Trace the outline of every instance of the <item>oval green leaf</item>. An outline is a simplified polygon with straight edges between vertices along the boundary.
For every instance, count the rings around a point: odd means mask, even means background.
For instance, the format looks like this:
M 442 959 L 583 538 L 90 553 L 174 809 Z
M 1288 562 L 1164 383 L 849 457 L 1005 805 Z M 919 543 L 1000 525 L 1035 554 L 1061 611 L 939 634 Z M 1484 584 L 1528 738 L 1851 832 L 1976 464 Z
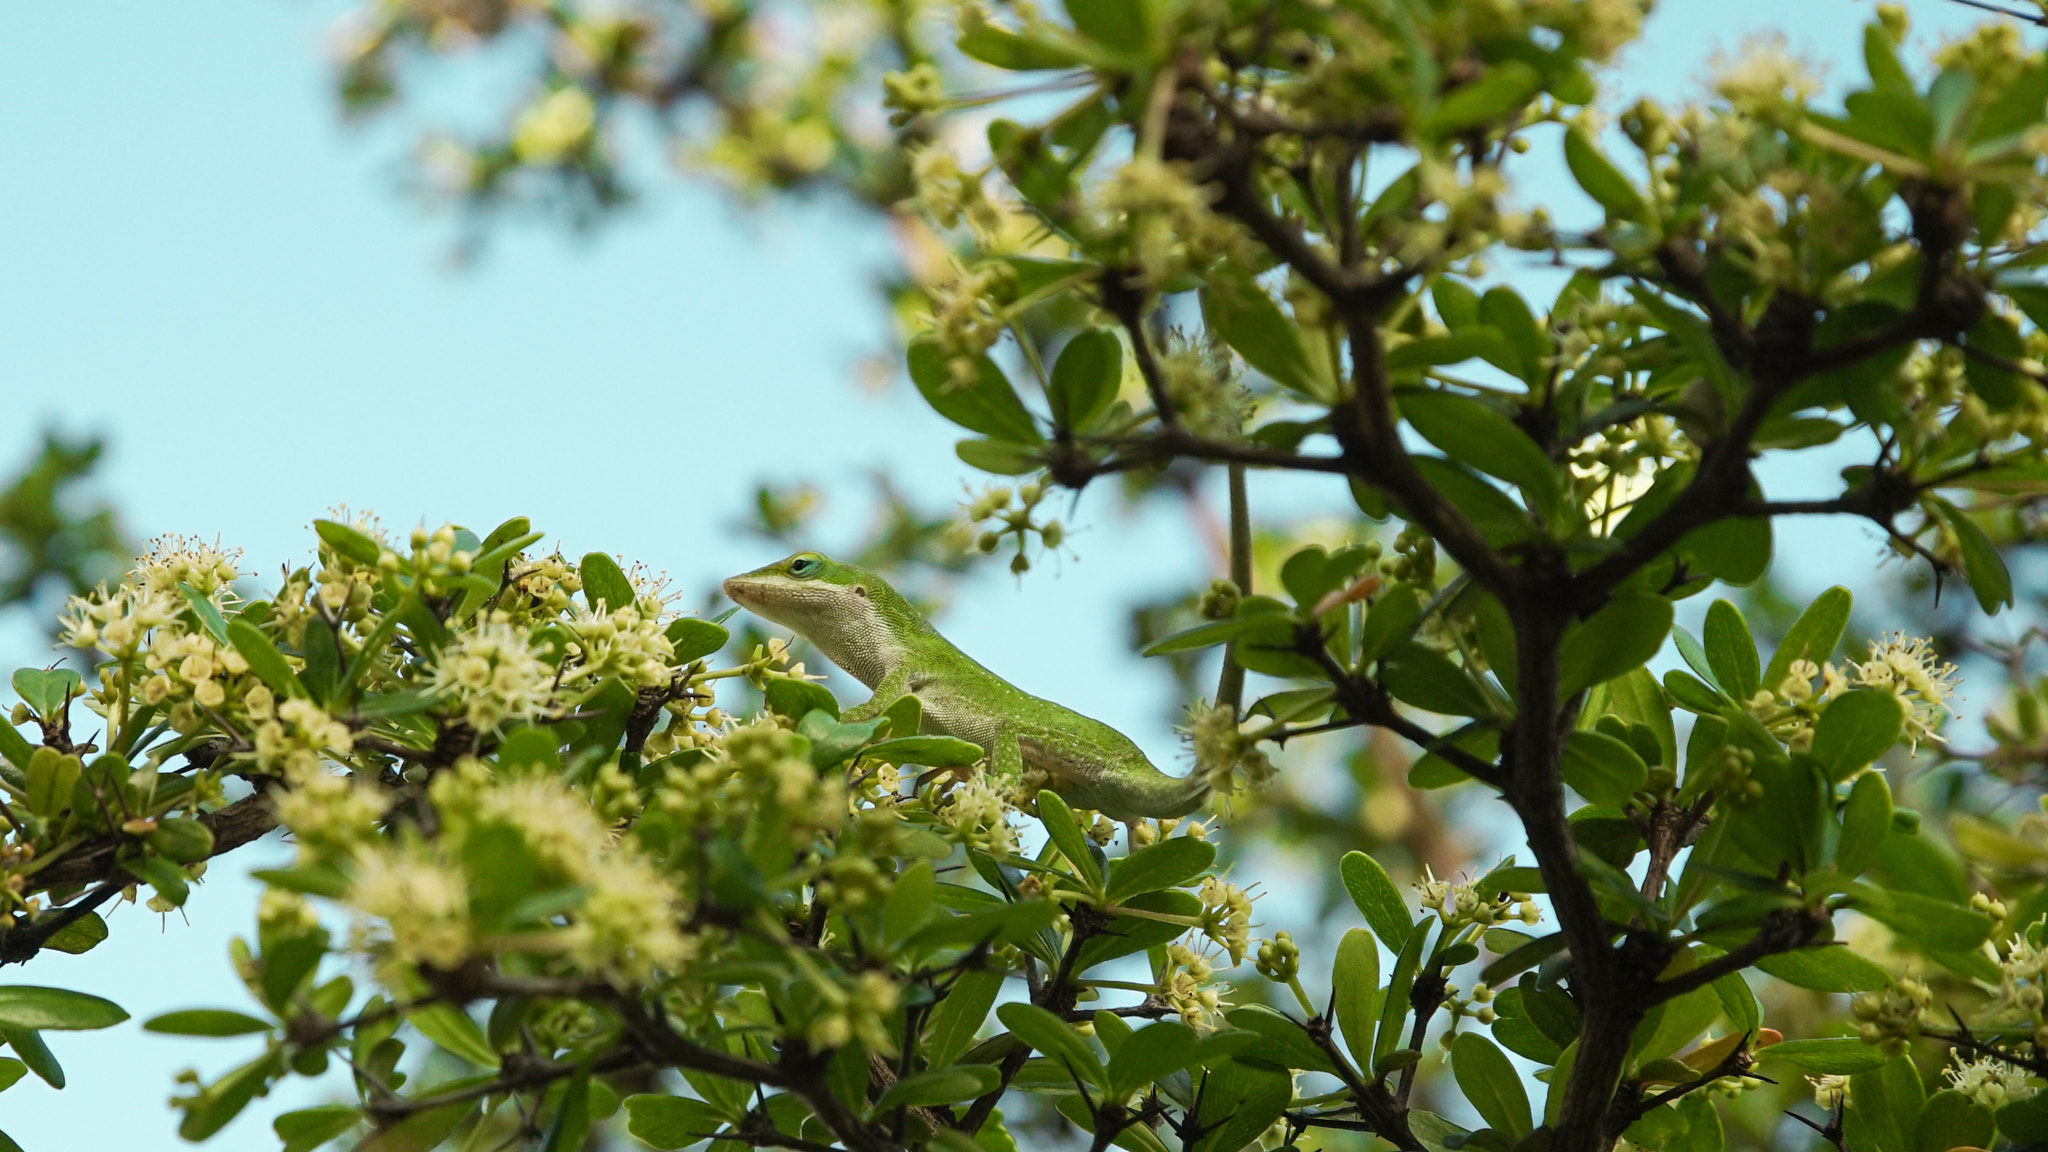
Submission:
M 67 989 L 22 985 L 0 986 L 0 1027 L 40 1031 L 49 1030 L 93 1030 L 112 1026 L 128 1019 L 130 1015 L 117 1004 L 102 997 Z

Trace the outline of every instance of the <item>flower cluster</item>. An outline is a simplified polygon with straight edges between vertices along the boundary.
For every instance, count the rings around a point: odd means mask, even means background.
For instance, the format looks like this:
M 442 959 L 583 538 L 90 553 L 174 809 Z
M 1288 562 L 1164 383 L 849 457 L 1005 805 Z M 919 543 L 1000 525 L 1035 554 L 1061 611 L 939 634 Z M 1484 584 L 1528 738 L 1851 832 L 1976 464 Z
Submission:
M 1099 204 L 1107 218 L 1100 228 L 1115 243 L 1141 283 L 1156 289 L 1186 271 L 1205 268 L 1219 261 L 1242 265 L 1252 263 L 1249 241 L 1241 227 L 1216 213 L 1212 206 L 1216 193 L 1196 185 L 1183 165 L 1140 154 L 1124 164 L 1100 191 Z
M 1985 1108 L 1996 1110 L 2006 1105 L 2031 1098 L 2039 1089 L 2028 1082 L 2026 1070 L 1991 1055 L 1966 1060 L 1958 1050 L 1953 1052 L 1954 1063 L 1943 1071 L 1953 1089 Z
M 1201 931 L 1208 939 L 1225 949 L 1233 966 L 1242 963 L 1250 948 L 1250 921 L 1253 899 L 1245 890 L 1213 876 L 1207 876 L 1196 892 L 1203 905 Z
M 1852 1013 L 1859 1023 L 1859 1035 L 1865 1042 L 1876 1046 L 1889 1057 L 1904 1053 L 1909 1042 L 1919 1034 L 1923 1014 L 1929 1010 L 1933 1001 L 1932 991 L 1922 982 L 1911 979 L 1899 979 L 1886 989 L 1861 993 L 1851 1003 Z
M 636 982 L 686 964 L 697 947 L 682 931 L 687 897 L 631 840 L 617 840 L 584 798 L 558 779 L 530 772 L 496 771 L 479 760 L 469 759 L 435 777 L 427 792 L 441 823 L 432 839 L 414 833 L 358 845 L 352 862 L 356 874 L 345 901 L 358 913 L 365 946 L 384 960 L 453 970 L 471 957 L 514 948 L 529 955 L 555 956 L 573 972 Z M 574 893 L 557 918 L 525 922 L 514 907 L 475 907 L 476 896 L 498 890 L 487 878 L 494 873 L 528 878 L 517 898 L 548 892 Z
M 1449 933 L 1472 927 L 1486 929 L 1514 919 L 1531 926 L 1541 920 L 1541 912 L 1530 894 L 1500 891 L 1490 898 L 1481 894 L 1476 883 L 1452 883 L 1436 879 L 1430 869 L 1425 865 L 1423 881 L 1417 883 L 1421 906 L 1436 912 Z
M 984 773 L 975 773 L 966 779 L 938 784 L 931 797 L 932 812 L 959 843 L 1001 859 L 1015 854 L 1018 848 L 1017 834 L 1009 819 L 1017 810 L 1009 791 Z
M 1778 684 L 1765 686 L 1743 704 L 1795 752 L 1811 747 L 1814 723 L 1827 703 L 1854 689 L 1865 689 L 1887 693 L 1898 700 L 1905 719 L 1904 734 L 1910 748 L 1923 739 L 1941 741 L 1938 730 L 1950 714 L 1958 678 L 1956 665 L 1941 660 L 1928 638 L 1892 633 L 1870 642 L 1868 659 L 1840 665 L 1801 658 L 1790 662 L 1786 677 Z
M 1198 701 L 1190 706 L 1182 729 L 1194 752 L 1196 773 L 1208 782 L 1213 794 L 1227 796 L 1238 791 L 1241 785 L 1257 789 L 1270 781 L 1276 771 L 1271 759 L 1257 744 L 1256 737 L 1243 731 L 1233 707 L 1213 705 Z
M 493 618 L 457 635 L 438 657 L 429 681 L 430 690 L 456 707 L 466 723 L 479 731 L 491 730 L 508 721 L 532 719 L 554 706 L 558 672 L 537 653 L 530 631 L 504 618 Z
M 1218 1026 L 1223 1008 L 1228 1007 L 1229 984 L 1213 981 L 1214 968 L 1205 957 L 1178 943 L 1167 945 L 1167 960 L 1158 982 L 1159 995 L 1179 1014 L 1185 1023 L 1201 1031 L 1212 1031 Z

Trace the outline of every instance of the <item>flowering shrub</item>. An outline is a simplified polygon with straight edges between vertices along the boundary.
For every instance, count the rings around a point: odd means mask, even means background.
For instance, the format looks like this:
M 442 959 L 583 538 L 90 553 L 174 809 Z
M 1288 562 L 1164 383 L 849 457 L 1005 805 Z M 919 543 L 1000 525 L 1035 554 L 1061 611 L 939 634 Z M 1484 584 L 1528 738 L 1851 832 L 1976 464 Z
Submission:
M 1055 491 L 1122 475 L 1133 493 L 1208 465 L 1227 473 L 1229 569 L 1147 645 L 1184 672 L 1215 649 L 1222 670 L 1185 725 L 1219 816 L 1257 818 L 1289 780 L 1287 746 L 1375 728 L 1408 764 L 1408 786 L 1490 794 L 1522 843 L 1488 869 L 1404 888 L 1367 852 L 1319 854 L 1364 923 L 1324 941 L 1313 923 L 1267 923 L 1201 823 L 1111 822 L 1040 786 L 977 772 L 981 748 L 923 732 L 914 697 L 855 724 L 778 641 L 735 654 L 722 623 L 674 614 L 660 585 L 604 556 L 544 556 L 524 520 L 479 536 L 452 525 L 395 543 L 367 520 L 320 521 L 318 562 L 244 603 L 234 556 L 175 540 L 64 612 L 63 639 L 95 664 L 16 673 L 19 731 L 1 726 L 0 961 L 97 943 L 108 899 L 181 906 L 210 859 L 282 824 L 297 844 L 235 960 L 254 1005 L 160 1016 L 156 1031 L 250 1037 L 252 1060 L 179 1098 L 184 1136 L 204 1139 L 275 1082 L 347 1061 L 354 1098 L 278 1119 L 288 1150 L 361 1134 L 372 1148 L 577 1146 L 605 1123 L 652 1147 L 1009 1150 L 1044 1126 L 1142 1152 L 1289 1147 L 1694 1152 L 1781 1143 L 1780 1107 L 1847 1152 L 1940 1151 L 2047 1142 L 2048 818 L 2001 810 L 1992 783 L 2040 798 L 2048 683 L 2029 675 L 2032 631 L 1993 650 L 2012 674 L 1979 749 L 1946 746 L 1959 672 L 1929 639 L 1893 632 L 1858 646 L 1841 587 L 1764 628 L 1725 598 L 1677 628 L 1678 601 L 1765 578 L 1782 521 L 1830 513 L 1863 519 L 1935 580 L 1961 579 L 1987 615 L 2022 600 L 1999 546 L 2034 534 L 2048 467 L 2048 293 L 2038 232 L 2048 215 L 2048 59 L 1996 24 L 1908 64 L 1903 13 L 1883 7 L 1863 39 L 1867 79 L 1834 106 L 1783 52 L 1752 52 L 1698 104 L 1601 110 L 1596 71 L 1639 30 L 1634 0 L 1243 1 L 950 4 L 957 53 L 933 50 L 924 4 L 761 10 L 717 3 L 644 10 L 434 1 L 375 5 L 347 43 L 346 90 L 359 103 L 387 96 L 405 49 L 537 36 L 548 63 L 501 139 L 436 151 L 476 203 L 551 179 L 601 205 L 616 197 L 609 141 L 622 106 L 708 105 L 713 141 L 688 152 L 756 189 L 834 181 L 896 211 L 913 265 L 907 373 L 934 412 L 967 430 L 959 458 L 1007 481 L 970 502 L 966 537 L 1022 574 L 1070 540 Z M 41 1030 L 116 1023 L 120 1007 L 73 991 L 0 987 L 1 1080 L 61 1077 Z M 1249 470 L 1341 479 L 1359 515 L 1327 533 L 1255 532 Z M 1863 455 L 1816 496 L 1766 493 L 1753 461 L 1839 443 Z M 1560 157 L 1585 198 L 1535 207 L 1514 194 L 1535 149 Z M 948 130 L 958 112 L 1010 103 L 977 137 Z M 721 680 L 757 687 L 760 708 L 720 706 Z M 1323 845 L 1358 830 L 1324 814 Z

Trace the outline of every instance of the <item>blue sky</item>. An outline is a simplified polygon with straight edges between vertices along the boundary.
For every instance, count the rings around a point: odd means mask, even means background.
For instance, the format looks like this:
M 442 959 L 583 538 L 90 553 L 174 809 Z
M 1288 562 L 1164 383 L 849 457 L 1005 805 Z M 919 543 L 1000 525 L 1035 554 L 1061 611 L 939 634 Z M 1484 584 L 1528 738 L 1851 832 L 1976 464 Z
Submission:
M 121 0 L 93 6 L 11 5 L 0 19 L 0 134 L 10 161 L 0 189 L 0 390 L 12 418 L 0 430 L 0 467 L 22 459 L 43 427 L 107 436 L 111 451 L 99 483 L 137 534 L 196 533 L 245 549 L 246 570 L 266 574 L 309 557 L 309 521 L 336 504 L 376 510 L 394 528 L 453 519 L 481 528 L 523 513 L 574 553 L 601 548 L 665 569 L 689 591 L 772 557 L 731 530 L 756 482 L 814 480 L 830 492 L 819 543 L 827 548 L 859 537 L 869 508 L 866 476 L 884 466 L 927 508 L 952 503 L 971 478 L 950 452 L 956 433 L 899 384 L 877 392 L 856 384 L 856 361 L 887 347 L 887 319 L 873 284 L 891 257 L 886 235 L 867 218 L 829 204 L 749 212 L 700 187 L 661 185 L 629 216 L 585 240 L 531 225 L 500 232 L 481 265 L 457 272 L 445 265 L 449 229 L 396 190 L 400 138 L 342 127 L 327 94 L 322 38 L 334 5 L 269 1 L 231 5 Z M 1171 506 L 1129 515 L 1092 492 L 1076 514 L 1071 558 L 1018 584 L 992 569 L 945 622 L 956 641 L 1025 687 L 1055 695 L 1132 732 L 1163 764 L 1175 761 L 1159 677 L 1141 675 L 1124 642 L 1123 605 L 1198 575 L 1206 562 Z M 149 1037 L 131 1024 L 102 1033 L 51 1035 L 72 1085 L 59 1094 L 30 1079 L 1 1096 L 0 1125 L 32 1152 L 78 1147 L 179 1147 L 164 1100 L 176 1069 L 195 1063 L 209 1078 L 254 1053 L 249 1043 Z M 140 1020 L 175 1007 L 247 1005 L 226 964 L 226 939 L 252 930 L 254 889 L 238 875 L 289 853 L 269 842 L 219 863 L 180 919 L 128 908 L 113 914 L 114 939 L 84 958 L 47 954 L 0 979 L 80 987 L 119 1000 Z M 1856 30 L 1873 6 L 1848 0 L 1669 2 L 1611 81 L 1618 90 L 1676 97 L 1692 90 L 1713 50 L 1733 51 L 1752 30 L 1784 26 L 1793 48 L 1830 63 L 1833 84 L 1859 77 Z M 1839 559 L 1877 555 L 1868 532 L 1801 524 L 1798 550 L 1779 545 L 1805 588 L 1843 580 Z M 321 1096 L 297 1083 L 253 1107 L 209 1146 L 220 1149 L 274 1149 L 268 1117 Z M 37 638 L 18 622 L 0 632 L 0 652 L 40 664 Z M 1910 5 L 1924 28 L 1965 22 L 1958 6 L 1926 0 Z

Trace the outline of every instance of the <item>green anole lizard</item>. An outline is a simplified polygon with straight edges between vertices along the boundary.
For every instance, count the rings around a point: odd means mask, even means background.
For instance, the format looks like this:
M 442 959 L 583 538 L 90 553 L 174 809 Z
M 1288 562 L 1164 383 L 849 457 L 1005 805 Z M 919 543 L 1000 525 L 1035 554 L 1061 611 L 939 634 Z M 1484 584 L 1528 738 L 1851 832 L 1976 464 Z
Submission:
M 879 575 L 808 550 L 723 582 L 725 595 L 757 615 L 796 631 L 839 667 L 873 691 L 873 698 L 843 713 L 841 720 L 854 723 L 881 715 L 888 705 L 907 693 L 921 702 L 923 731 L 967 740 L 983 748 L 999 778 L 1015 779 L 1027 765 L 1044 772 L 1052 788 L 1075 807 L 1093 809 L 1120 820 L 1179 817 L 1197 810 L 1210 791 L 1204 779 L 1171 777 L 1158 770 L 1129 738 L 1107 725 L 1022 690 L 995 675 L 944 638 L 923 615 Z

